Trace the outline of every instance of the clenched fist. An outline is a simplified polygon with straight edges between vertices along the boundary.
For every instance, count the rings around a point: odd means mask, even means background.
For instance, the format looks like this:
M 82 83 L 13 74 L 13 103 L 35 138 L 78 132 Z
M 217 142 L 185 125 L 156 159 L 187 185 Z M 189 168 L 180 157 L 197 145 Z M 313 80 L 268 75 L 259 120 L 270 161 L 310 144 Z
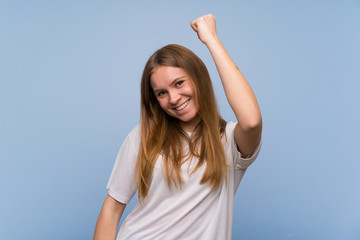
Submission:
M 216 18 L 212 14 L 208 14 L 200 17 L 191 22 L 190 24 L 192 28 L 197 34 L 201 42 L 202 42 L 206 45 L 207 45 L 213 41 L 219 41 L 218 36 L 216 30 Z

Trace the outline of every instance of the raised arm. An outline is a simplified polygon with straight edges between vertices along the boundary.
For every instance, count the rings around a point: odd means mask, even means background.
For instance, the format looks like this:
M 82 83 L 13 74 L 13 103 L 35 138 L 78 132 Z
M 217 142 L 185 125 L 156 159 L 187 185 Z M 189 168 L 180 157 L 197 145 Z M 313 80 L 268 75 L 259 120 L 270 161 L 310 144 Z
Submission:
M 200 41 L 206 45 L 210 52 L 214 61 L 221 79 L 227 99 L 238 121 L 236 126 L 234 136 L 239 150 L 242 154 L 244 158 L 252 154 L 260 140 L 262 129 L 262 116 L 255 95 L 246 79 L 233 61 L 220 41 L 216 31 L 216 20 L 214 16 L 210 14 L 198 18 L 190 23 L 191 26 L 198 35 Z

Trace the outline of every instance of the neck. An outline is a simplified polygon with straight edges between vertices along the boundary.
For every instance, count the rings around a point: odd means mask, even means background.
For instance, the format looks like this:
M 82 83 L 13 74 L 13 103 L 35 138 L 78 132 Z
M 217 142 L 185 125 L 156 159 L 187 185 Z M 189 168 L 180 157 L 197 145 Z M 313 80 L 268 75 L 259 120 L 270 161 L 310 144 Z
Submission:
M 201 120 L 201 119 L 198 114 L 195 118 L 188 122 L 180 122 L 180 126 L 183 131 L 188 132 L 194 132 L 195 128 L 199 123 Z

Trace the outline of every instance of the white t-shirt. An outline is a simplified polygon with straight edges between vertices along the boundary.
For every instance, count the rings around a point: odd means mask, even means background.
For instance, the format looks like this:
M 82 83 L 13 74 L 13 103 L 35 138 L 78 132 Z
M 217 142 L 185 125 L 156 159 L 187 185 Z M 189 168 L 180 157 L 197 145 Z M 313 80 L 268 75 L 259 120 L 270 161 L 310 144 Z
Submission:
M 148 194 L 143 203 L 137 205 L 124 221 L 118 233 L 117 240 L 124 239 L 130 240 L 147 239 L 159 239 L 170 240 L 174 239 L 215 240 L 231 239 L 232 232 L 233 210 L 234 195 L 247 168 L 256 158 L 260 150 L 261 140 L 251 157 L 244 159 L 238 150 L 234 138 L 235 122 L 227 122 L 226 133 L 222 138 L 229 167 L 227 173 L 227 185 L 224 180 L 217 189 L 211 190 L 207 183 L 199 184 L 207 164 L 203 164 L 194 174 L 189 174 L 196 165 L 196 159 L 186 161 L 181 167 L 184 184 L 181 189 L 175 188 L 169 189 L 166 181 L 161 172 L 162 160 L 161 154 L 156 162 Z M 107 187 L 109 195 L 118 201 L 127 204 L 136 192 L 137 188 L 134 178 L 134 173 L 140 141 L 140 128 L 138 124 L 128 135 L 121 147 L 117 156 Z

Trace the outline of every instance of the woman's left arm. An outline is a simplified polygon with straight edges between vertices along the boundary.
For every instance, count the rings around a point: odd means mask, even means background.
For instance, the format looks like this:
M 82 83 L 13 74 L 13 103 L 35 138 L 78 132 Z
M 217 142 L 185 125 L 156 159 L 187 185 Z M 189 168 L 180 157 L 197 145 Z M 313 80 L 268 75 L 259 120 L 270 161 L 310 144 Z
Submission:
M 238 121 L 235 130 L 234 137 L 238 147 L 244 158 L 251 155 L 260 141 L 262 129 L 262 118 L 260 109 L 254 93 L 246 79 L 233 61 L 220 41 L 216 31 L 216 20 L 214 16 L 209 14 L 193 20 L 190 24 L 194 31 L 197 32 L 199 39 L 208 47 L 216 66 L 222 82 L 227 99 Z

